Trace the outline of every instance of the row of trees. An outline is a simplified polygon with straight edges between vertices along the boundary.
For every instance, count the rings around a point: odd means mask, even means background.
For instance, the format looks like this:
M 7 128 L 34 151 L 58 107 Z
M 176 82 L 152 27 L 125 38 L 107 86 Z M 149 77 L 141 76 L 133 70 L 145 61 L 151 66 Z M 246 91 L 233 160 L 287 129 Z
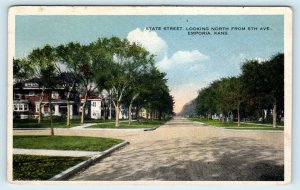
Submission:
M 115 126 L 119 127 L 120 104 L 127 105 L 129 112 L 129 123 L 131 120 L 131 111 L 134 106 L 137 111 L 142 108 L 146 108 L 149 112 L 155 112 L 159 113 L 159 118 L 164 114 L 172 114 L 173 110 L 173 98 L 170 94 L 166 81 L 165 74 L 160 72 L 155 65 L 154 56 L 142 47 L 135 43 L 131 43 L 127 40 L 113 37 L 111 38 L 101 38 L 87 45 L 83 45 L 77 42 L 73 42 L 55 47 L 47 45 L 41 48 L 34 49 L 27 57 L 14 60 L 14 82 L 17 83 L 30 78 L 39 78 L 43 87 L 43 93 L 48 93 L 50 108 L 51 106 L 51 94 L 53 90 L 59 86 L 63 86 L 67 93 L 67 126 L 70 126 L 70 98 L 72 93 L 79 93 L 84 98 L 82 110 L 85 110 L 88 96 L 95 93 L 107 92 L 107 97 L 112 103 L 115 109 Z M 82 111 L 81 119 L 81 123 L 84 123 L 84 111 Z M 43 94 L 40 98 L 40 107 L 44 99 Z M 39 122 L 41 119 L 41 112 L 39 116 Z M 52 118 L 51 111 L 50 118 Z
M 216 113 L 229 117 L 230 115 L 234 114 L 238 122 L 238 126 L 240 126 L 241 113 L 243 117 L 260 118 L 264 121 L 265 117 L 263 110 L 272 110 L 272 117 L 273 127 L 276 127 L 276 122 L 282 115 L 276 113 L 283 113 L 284 107 L 284 54 L 280 53 L 261 63 L 257 60 L 248 60 L 243 63 L 241 76 L 224 78 L 214 81 L 207 87 L 200 90 L 196 100 L 196 112 L 198 115 L 207 116 Z

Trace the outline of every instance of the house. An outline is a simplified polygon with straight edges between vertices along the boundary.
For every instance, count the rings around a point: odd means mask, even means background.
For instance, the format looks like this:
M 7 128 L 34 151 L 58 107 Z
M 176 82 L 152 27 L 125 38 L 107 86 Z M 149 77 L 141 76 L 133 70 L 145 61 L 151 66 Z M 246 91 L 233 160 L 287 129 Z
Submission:
M 104 115 L 102 107 L 102 98 L 98 96 L 88 96 L 86 102 L 87 100 L 85 107 L 85 117 L 96 119 L 100 119 Z M 83 109 L 83 105 L 85 101 L 85 97 L 80 97 L 80 103 L 79 110 L 78 110 L 81 116 L 81 114 Z
M 119 119 L 128 119 L 129 116 L 127 115 L 129 114 L 128 110 L 124 105 L 120 105 L 120 108 Z
M 15 84 L 13 90 L 13 106 L 14 117 L 24 119 L 31 117 L 38 117 L 40 111 L 44 116 L 50 115 L 50 111 L 49 102 L 50 99 L 49 94 L 49 89 L 45 88 L 44 87 L 41 82 L 38 78 L 34 78 L 21 82 Z M 66 115 L 67 109 L 66 90 L 62 87 L 56 87 L 58 88 L 52 89 L 51 98 L 52 107 L 51 111 L 54 116 L 59 116 Z M 75 101 L 73 96 L 70 102 L 70 117 L 72 118 L 74 114 L 74 107 L 76 107 Z M 40 108 L 40 103 L 41 105 L 41 111 Z
M 33 78 L 28 80 L 20 82 L 15 84 L 13 90 L 13 94 L 14 118 L 26 119 L 31 117 L 38 118 L 40 111 L 42 114 L 42 116 L 49 116 L 50 112 L 49 99 L 50 101 L 49 92 L 50 90 L 44 87 L 41 81 L 37 78 Z M 87 101 L 85 109 L 85 117 L 95 119 L 110 119 L 115 116 L 115 108 L 109 100 L 108 95 L 91 95 L 87 97 Z M 67 112 L 67 101 L 66 97 L 67 93 L 66 89 L 62 85 L 60 86 L 58 85 L 55 89 L 51 89 L 52 116 L 66 116 Z M 81 115 L 82 110 L 82 106 L 85 100 L 85 97 L 79 97 L 78 93 L 73 92 L 69 101 L 70 105 L 70 118 Z M 119 119 L 128 119 L 128 109 L 124 105 L 120 105 L 120 110 Z M 132 112 L 133 119 L 135 116 L 135 112 Z
M 115 117 L 115 110 L 111 103 L 109 102 L 108 98 L 102 95 L 91 95 L 87 97 L 87 102 L 85 108 L 85 116 L 86 118 L 99 119 L 110 119 L 113 117 Z M 80 97 L 80 104 L 78 112 L 81 114 L 84 101 L 85 101 L 85 99 L 82 95 L 82 97 Z

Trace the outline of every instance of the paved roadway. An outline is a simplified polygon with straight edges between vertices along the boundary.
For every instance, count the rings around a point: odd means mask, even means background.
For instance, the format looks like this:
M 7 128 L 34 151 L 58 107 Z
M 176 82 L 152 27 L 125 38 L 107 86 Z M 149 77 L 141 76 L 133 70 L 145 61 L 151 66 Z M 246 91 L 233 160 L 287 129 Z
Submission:
M 74 176 L 69 180 L 178 180 L 178 181 L 191 180 L 283 180 L 284 145 L 283 141 L 284 137 L 282 132 L 250 131 L 239 131 L 210 127 L 178 117 L 175 118 L 159 128 L 153 131 L 144 132 L 142 131 L 115 131 L 69 130 L 56 130 L 56 134 L 65 135 L 97 136 L 121 138 L 130 142 L 130 145 L 116 152 Z M 32 131 L 15 131 L 16 134 L 25 134 L 32 133 Z M 44 131 L 35 131 L 34 134 L 42 134 L 47 133 Z

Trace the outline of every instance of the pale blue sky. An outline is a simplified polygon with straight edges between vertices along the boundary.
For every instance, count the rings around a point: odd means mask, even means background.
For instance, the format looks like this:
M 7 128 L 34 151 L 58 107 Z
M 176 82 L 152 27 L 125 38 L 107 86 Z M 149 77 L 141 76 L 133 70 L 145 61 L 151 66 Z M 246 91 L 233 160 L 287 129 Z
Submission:
M 168 82 L 172 94 L 176 99 L 175 111 L 179 112 L 183 104 L 196 97 L 198 90 L 207 85 L 214 80 L 221 77 L 239 75 L 241 61 L 251 58 L 266 59 L 279 52 L 283 52 L 283 16 L 271 16 L 16 16 L 16 58 L 25 56 L 34 48 L 41 47 L 46 44 L 50 44 L 54 46 L 72 41 L 77 41 L 86 44 L 94 41 L 100 37 L 110 37 L 113 35 L 122 38 L 126 38 L 130 32 L 140 29 L 140 33 L 134 34 L 142 34 L 145 27 L 150 26 L 178 26 L 183 27 L 183 31 L 154 31 L 156 35 L 155 39 L 163 41 L 165 45 L 164 48 L 157 47 L 157 56 L 156 60 L 160 69 L 167 73 Z M 211 27 L 220 26 L 229 28 L 238 26 L 270 27 L 271 31 L 228 31 L 228 35 L 219 36 L 211 35 L 188 36 L 185 28 L 190 26 L 195 27 Z M 146 36 L 151 34 L 147 33 Z

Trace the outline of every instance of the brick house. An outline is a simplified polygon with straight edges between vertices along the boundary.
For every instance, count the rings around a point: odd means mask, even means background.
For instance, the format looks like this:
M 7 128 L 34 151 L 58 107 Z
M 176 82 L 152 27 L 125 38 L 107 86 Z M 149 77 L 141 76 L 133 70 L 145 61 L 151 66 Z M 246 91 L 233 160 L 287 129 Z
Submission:
M 47 117 L 50 113 L 49 102 L 49 93 L 47 93 L 47 89 L 44 88 L 38 78 L 34 78 L 15 84 L 13 90 L 13 95 L 14 117 L 24 119 L 31 117 L 38 117 L 39 112 L 41 111 L 42 115 Z M 53 90 L 51 95 L 52 109 L 52 114 L 55 116 L 61 116 L 67 114 L 67 109 L 66 90 L 62 87 L 58 87 Z M 74 101 L 76 97 L 73 95 L 70 102 L 70 108 L 71 114 L 70 112 L 71 119 L 75 113 L 74 112 L 76 105 Z M 40 102 L 42 106 L 40 111 L 39 108 Z M 41 101 L 42 96 L 43 100 Z

